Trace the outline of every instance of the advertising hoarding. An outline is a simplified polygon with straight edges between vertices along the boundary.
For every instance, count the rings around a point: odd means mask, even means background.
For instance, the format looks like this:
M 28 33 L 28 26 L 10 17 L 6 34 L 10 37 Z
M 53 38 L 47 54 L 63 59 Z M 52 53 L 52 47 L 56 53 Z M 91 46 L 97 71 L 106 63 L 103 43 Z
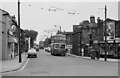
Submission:
M 114 21 L 110 21 L 106 23 L 106 29 L 107 27 L 106 31 L 107 35 L 107 40 L 115 40 L 115 22 Z

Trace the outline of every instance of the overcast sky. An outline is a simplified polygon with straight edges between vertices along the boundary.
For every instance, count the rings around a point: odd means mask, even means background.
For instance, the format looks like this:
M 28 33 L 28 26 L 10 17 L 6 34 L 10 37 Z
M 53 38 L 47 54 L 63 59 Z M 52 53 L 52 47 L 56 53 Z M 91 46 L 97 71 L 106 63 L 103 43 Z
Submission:
M 104 8 L 106 4 L 107 6 L 107 17 L 110 18 L 117 20 L 118 20 L 118 2 L 85 2 L 73 2 L 75 1 L 69 2 L 56 2 L 58 1 L 52 2 L 40 2 L 38 1 L 34 2 L 31 0 L 26 0 L 25 2 L 21 2 L 21 28 L 26 29 L 38 31 L 38 35 L 36 43 L 37 42 L 38 44 L 38 41 L 43 40 L 47 37 L 43 35 L 49 35 L 50 37 L 50 33 L 44 32 L 44 30 L 57 30 L 60 26 L 62 27 L 62 31 L 72 31 L 73 29 L 73 25 L 78 24 L 84 20 L 89 20 L 90 16 L 90 15 L 94 15 L 96 18 L 96 20 L 98 16 L 99 17 L 104 20 Z M 12 2 L 7 2 L 7 1 L 2 2 L 2 7 L 0 7 L 10 13 L 10 15 L 15 15 L 17 18 L 17 0 L 16 0 Z M 57 25 L 58 27 L 54 27 L 54 25 Z M 51 11 L 48 10 L 51 9 Z M 55 34 L 55 32 L 52 33 Z M 74 13 L 76 14 L 71 14 Z M 55 10 L 57 11 L 54 11 Z

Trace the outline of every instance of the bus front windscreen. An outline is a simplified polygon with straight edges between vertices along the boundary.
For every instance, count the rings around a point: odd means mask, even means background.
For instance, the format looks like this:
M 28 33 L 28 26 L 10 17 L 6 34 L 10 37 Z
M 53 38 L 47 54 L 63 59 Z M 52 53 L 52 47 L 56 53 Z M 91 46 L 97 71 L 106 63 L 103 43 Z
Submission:
M 60 44 L 54 44 L 56 45 L 53 47 L 58 48 L 60 47 Z
M 62 44 L 60 48 L 63 49 L 65 49 L 65 44 Z

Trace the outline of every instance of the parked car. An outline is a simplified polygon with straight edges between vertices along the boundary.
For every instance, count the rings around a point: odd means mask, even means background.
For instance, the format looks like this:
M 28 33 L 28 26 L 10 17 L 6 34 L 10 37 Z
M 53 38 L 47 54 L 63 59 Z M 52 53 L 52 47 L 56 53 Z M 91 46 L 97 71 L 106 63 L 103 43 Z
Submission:
M 27 58 L 29 58 L 33 57 L 37 58 L 37 53 L 35 49 L 33 49 L 27 52 L 27 56 L 28 54 Z
M 40 49 L 44 49 L 44 47 L 40 47 Z
M 39 50 L 39 48 L 36 48 L 37 53 Z
M 39 49 L 39 46 L 37 46 L 35 47 L 34 48 L 38 53 Z
M 51 52 L 51 48 L 50 47 L 46 47 L 45 50 L 45 51 L 50 52 Z
M 47 47 L 45 47 L 45 51 L 47 51 Z

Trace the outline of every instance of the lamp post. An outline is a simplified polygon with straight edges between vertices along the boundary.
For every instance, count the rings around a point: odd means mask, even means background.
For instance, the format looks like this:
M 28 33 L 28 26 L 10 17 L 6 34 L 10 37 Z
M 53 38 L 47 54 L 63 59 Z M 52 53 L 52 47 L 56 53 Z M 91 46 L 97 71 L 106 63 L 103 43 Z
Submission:
M 107 9 L 105 4 L 105 32 L 104 30 L 105 34 L 105 59 L 103 60 L 107 61 L 107 30 L 106 23 L 107 13 Z
M 89 27 L 88 26 L 89 32 L 89 42 L 90 48 L 92 46 L 93 42 L 92 35 L 93 33 L 91 28 Z
M 80 47 L 80 56 L 82 56 L 83 55 L 82 50 L 82 27 L 80 26 L 79 25 L 80 29 L 80 43 L 79 41 Z
M 19 31 L 18 29 L 19 33 L 19 63 L 23 62 L 22 61 L 21 54 L 21 44 L 20 43 L 21 39 L 21 35 L 20 22 L 20 0 L 18 0 L 18 23 Z

